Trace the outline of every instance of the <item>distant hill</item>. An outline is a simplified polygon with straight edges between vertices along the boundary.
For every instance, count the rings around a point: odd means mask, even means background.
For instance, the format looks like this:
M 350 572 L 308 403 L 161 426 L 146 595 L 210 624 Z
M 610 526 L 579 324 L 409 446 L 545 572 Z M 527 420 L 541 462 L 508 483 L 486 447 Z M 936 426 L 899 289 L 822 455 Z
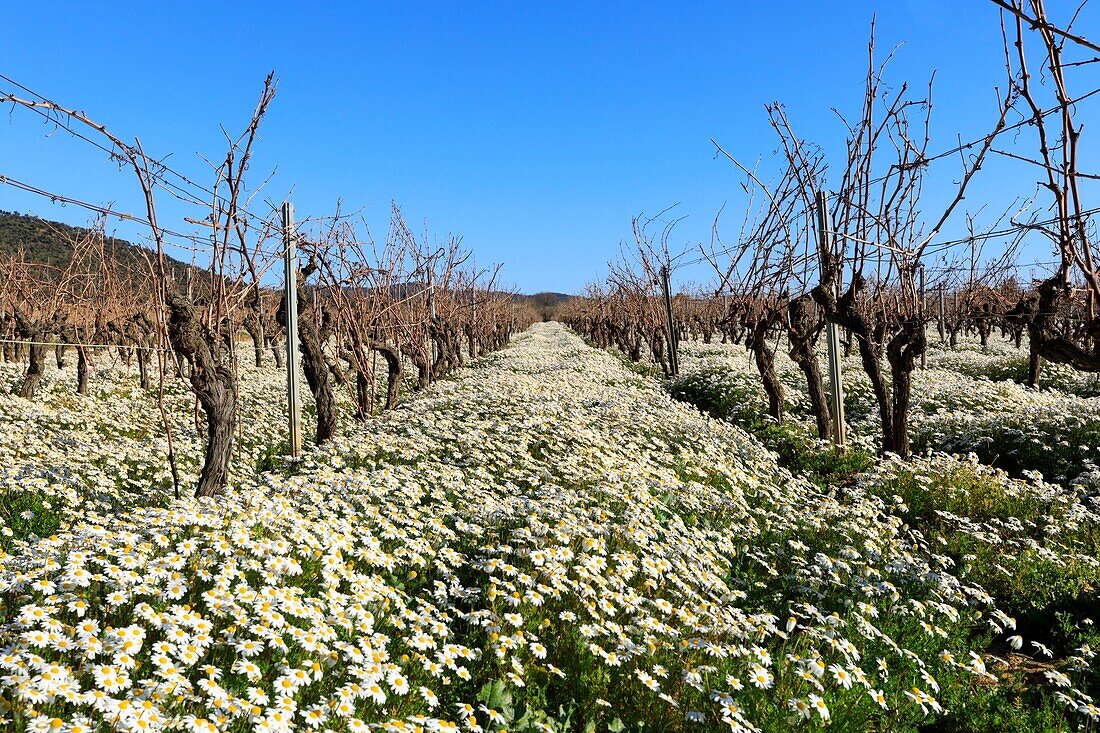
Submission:
M 544 321 L 556 320 L 558 314 L 562 306 L 577 296 L 556 292 L 542 292 L 531 295 L 518 295 L 514 297 L 520 302 L 526 302 L 539 311 Z
M 534 294 L 510 294 L 511 299 L 517 303 L 528 304 L 538 311 L 542 320 L 546 321 L 555 320 L 562 306 L 577 296 L 555 292 L 542 292 Z M 422 291 L 426 286 L 420 282 L 407 282 L 391 285 L 391 291 L 397 298 L 407 298 Z M 496 291 L 498 295 L 508 295 L 504 292 Z
M 35 216 L 12 212 L 0 211 L 0 255 L 16 256 L 22 251 L 27 261 L 56 266 L 64 266 L 72 259 L 73 250 L 70 241 L 78 240 L 87 235 L 89 229 L 41 219 Z M 138 268 L 141 272 L 146 269 L 144 254 L 150 252 L 149 248 L 108 236 L 105 240 L 106 252 L 122 266 L 128 268 Z M 184 274 L 190 265 L 166 256 L 170 268 L 180 275 Z
M 71 260 L 73 250 L 70 241 L 80 239 L 88 233 L 88 229 L 14 212 L 0 211 L 0 256 L 13 256 L 22 251 L 27 261 L 62 267 Z M 146 270 L 144 255 L 150 249 L 118 238 L 107 237 L 105 243 L 108 253 L 124 268 L 133 268 L 142 273 Z M 561 306 L 577 296 L 556 292 L 541 292 L 532 295 L 522 294 L 514 296 L 517 301 L 529 304 L 538 310 L 544 320 L 554 320 Z M 178 280 L 182 280 L 191 265 L 167 256 L 170 269 L 174 271 Z M 406 283 L 393 286 L 401 298 L 416 292 L 425 286 L 418 283 Z M 204 273 L 195 282 L 201 281 L 206 272 L 196 268 L 195 276 Z

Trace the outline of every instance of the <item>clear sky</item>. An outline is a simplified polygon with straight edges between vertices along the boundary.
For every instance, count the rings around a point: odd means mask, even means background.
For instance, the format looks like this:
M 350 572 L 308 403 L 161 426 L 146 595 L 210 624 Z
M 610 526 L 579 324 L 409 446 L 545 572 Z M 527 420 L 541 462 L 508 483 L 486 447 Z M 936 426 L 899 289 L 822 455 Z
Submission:
M 419 3 L 33 2 L 7 0 L 0 72 L 59 102 L 81 109 L 127 138 L 138 136 L 152 155 L 173 154 L 168 163 L 204 182 L 210 179 L 198 152 L 214 157 L 224 150 L 218 125 L 240 131 L 270 69 L 280 81 L 256 158 L 254 182 L 278 167 L 261 196 L 276 202 L 290 194 L 301 216 L 332 213 L 339 198 L 346 208 L 362 209 L 376 234 L 384 234 L 391 200 L 403 207 L 414 230 L 461 234 L 480 263 L 505 262 L 504 278 L 523 291 L 576 291 L 601 274 L 630 232 L 631 217 L 679 204 L 673 243 L 709 242 L 711 222 L 724 201 L 735 207 L 740 176 L 727 160 L 715 159 L 711 137 L 749 164 L 775 147 L 762 105 L 782 100 L 801 134 L 837 150 L 844 135 L 831 109 L 855 110 L 860 98 L 869 21 L 877 13 L 878 46 L 884 50 L 903 41 L 889 77 L 923 86 L 936 68 L 934 151 L 984 133 L 995 118 L 994 86 L 1004 84 L 997 11 L 985 0 L 936 0 L 752 2 Z M 139 213 L 141 206 L 134 178 L 85 144 L 51 131 L 24 109 L 6 110 L 0 121 L 0 173 L 64 194 Z M 81 224 L 91 215 L 0 186 L 0 207 Z M 991 193 L 1014 186 L 1029 194 L 1036 177 L 983 182 Z M 162 224 L 185 229 L 182 210 L 165 201 Z M 135 228 L 116 223 L 119 236 L 141 237 Z M 702 281 L 710 275 L 699 269 L 680 276 Z M 1058 17 L 1067 4 L 1050 1 L 1050 12 Z M 950 179 L 956 171 L 950 162 L 940 175 Z

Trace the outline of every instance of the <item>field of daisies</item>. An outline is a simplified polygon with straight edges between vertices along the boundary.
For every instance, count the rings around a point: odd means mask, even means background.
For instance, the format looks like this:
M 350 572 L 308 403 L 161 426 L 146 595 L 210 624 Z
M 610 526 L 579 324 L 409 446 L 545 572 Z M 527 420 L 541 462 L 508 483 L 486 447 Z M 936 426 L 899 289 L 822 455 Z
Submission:
M 174 499 L 158 403 L 123 365 L 101 364 L 86 398 L 73 394 L 74 375 L 53 370 L 35 402 L 0 395 L 0 729 L 7 731 L 712 731 L 853 731 L 1094 730 L 1100 716 L 1094 616 L 1100 614 L 1099 389 L 1090 379 L 1051 370 L 1049 389 L 1027 390 L 1014 383 L 1020 355 L 1010 346 L 936 349 L 918 380 L 914 433 L 923 455 L 908 462 L 875 459 L 870 395 L 853 367 L 846 374 L 855 447 L 841 454 L 810 439 L 796 372 L 785 367 L 791 416 L 782 426 L 766 421 L 749 360 L 739 346 L 685 344 L 684 377 L 671 385 L 612 354 L 592 348 L 559 324 L 538 324 L 508 346 L 368 421 L 343 420 L 338 438 L 295 462 L 283 460 L 285 396 L 281 372 L 243 367 L 241 417 L 230 492 L 216 500 Z M 171 384 L 166 397 L 183 486 L 194 485 L 201 452 L 192 397 Z M 4 387 L 19 382 L 20 365 L 0 365 Z

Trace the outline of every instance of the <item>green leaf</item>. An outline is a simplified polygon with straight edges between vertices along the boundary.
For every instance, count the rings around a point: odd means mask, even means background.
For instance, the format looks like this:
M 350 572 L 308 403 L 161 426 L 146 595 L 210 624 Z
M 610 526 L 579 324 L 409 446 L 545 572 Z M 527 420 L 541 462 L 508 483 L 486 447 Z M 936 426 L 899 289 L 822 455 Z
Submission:
M 510 719 L 513 715 L 512 703 L 513 699 L 503 680 L 498 679 L 490 682 L 483 686 L 476 699 L 488 707 L 502 713 L 505 717 Z

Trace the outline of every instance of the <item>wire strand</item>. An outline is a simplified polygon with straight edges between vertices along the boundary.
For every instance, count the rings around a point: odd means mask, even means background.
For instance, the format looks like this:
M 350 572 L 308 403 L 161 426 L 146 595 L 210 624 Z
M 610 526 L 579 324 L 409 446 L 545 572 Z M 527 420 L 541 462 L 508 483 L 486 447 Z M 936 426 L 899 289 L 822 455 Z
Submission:
M 61 129 L 105 152 L 115 161 L 120 157 L 120 153 L 76 131 L 46 111 L 35 107 L 28 107 L 22 105 L 56 125 Z M 197 182 L 159 160 L 154 160 L 154 165 L 159 169 L 173 175 L 186 185 L 191 186 L 220 203 L 229 201 L 213 189 Z M 72 118 L 60 104 L 51 99 L 0 72 L 0 78 L 47 104 L 54 108 L 56 114 Z M 209 203 L 180 187 L 167 181 L 162 174 L 151 170 L 150 175 L 164 187 L 191 197 L 191 202 L 200 205 Z M 237 210 L 242 211 L 251 217 L 262 221 L 264 218 L 237 204 Z M 0 101 L 10 101 L 14 102 L 13 95 L 8 95 L 8 100 L 1 99 L 5 95 L 0 95 Z M 246 221 L 244 224 L 246 228 L 257 229 Z
M 132 349 L 150 351 L 157 351 L 169 353 L 173 350 L 159 347 L 155 347 L 132 344 L 111 344 L 89 343 L 54 341 L 42 341 L 11 339 L 0 339 L 0 344 L 51 346 L 55 347 L 60 346 L 87 348 L 115 348 Z

